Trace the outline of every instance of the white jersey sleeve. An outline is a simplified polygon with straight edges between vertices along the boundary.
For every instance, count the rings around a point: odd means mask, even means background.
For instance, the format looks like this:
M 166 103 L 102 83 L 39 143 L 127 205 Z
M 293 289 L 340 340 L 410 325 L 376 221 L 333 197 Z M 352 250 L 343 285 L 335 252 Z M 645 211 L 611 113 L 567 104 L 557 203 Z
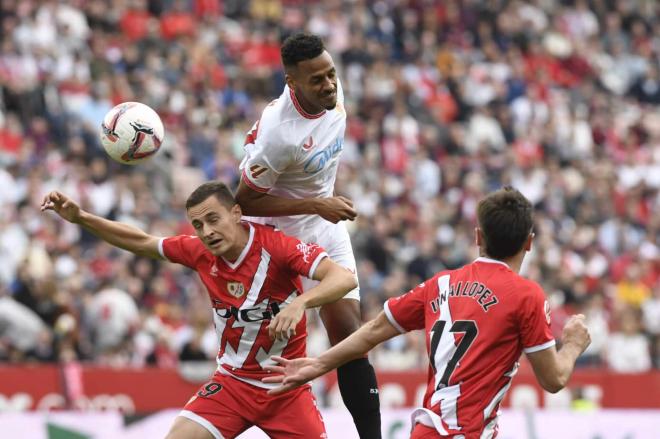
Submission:
M 279 134 L 279 130 L 275 129 L 272 122 L 267 117 L 259 120 L 252 127 L 246 138 L 245 149 L 246 154 L 241 164 L 242 177 L 246 184 L 254 190 L 261 192 L 267 192 L 274 186 L 280 176 L 290 165 L 294 159 L 295 151 L 293 147 L 283 140 Z

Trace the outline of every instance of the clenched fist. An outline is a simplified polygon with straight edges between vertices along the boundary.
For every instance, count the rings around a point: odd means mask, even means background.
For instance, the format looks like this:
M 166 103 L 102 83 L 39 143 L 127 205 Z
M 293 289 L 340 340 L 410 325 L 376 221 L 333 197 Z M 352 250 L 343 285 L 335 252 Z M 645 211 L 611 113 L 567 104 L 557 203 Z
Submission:
M 571 344 L 579 348 L 582 353 L 589 346 L 591 339 L 588 329 L 585 323 L 585 316 L 581 314 L 571 316 L 564 326 L 562 336 L 562 342 L 564 345 Z
M 335 223 L 344 220 L 354 220 L 357 216 L 357 211 L 354 209 L 352 200 L 342 196 L 337 196 L 333 197 L 316 199 L 316 213 L 328 221 Z

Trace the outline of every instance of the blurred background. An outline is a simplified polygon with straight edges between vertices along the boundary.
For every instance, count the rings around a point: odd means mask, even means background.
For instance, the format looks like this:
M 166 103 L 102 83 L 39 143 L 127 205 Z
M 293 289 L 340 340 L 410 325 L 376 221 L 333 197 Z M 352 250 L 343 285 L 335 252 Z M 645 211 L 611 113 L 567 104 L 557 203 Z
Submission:
M 358 264 L 364 320 L 375 317 L 387 298 L 398 295 L 442 269 L 461 266 L 476 257 L 473 239 L 476 203 L 484 194 L 510 183 L 535 204 L 535 246 L 525 263 L 524 274 L 542 285 L 551 304 L 556 338 L 569 314 L 585 313 L 593 342 L 581 358 L 571 387 L 555 396 L 540 392 L 525 362 L 504 404 L 508 407 L 542 407 L 576 411 L 625 408 L 660 409 L 660 31 L 660 6 L 655 0 L 324 0 L 0 0 L 0 364 L 0 412 L 57 409 L 121 409 L 127 416 L 180 407 L 211 372 L 217 347 L 206 293 L 194 273 L 180 266 L 138 258 L 109 246 L 38 208 L 44 194 L 57 188 L 97 215 L 133 224 L 159 236 L 190 232 L 183 205 L 189 192 L 206 179 L 221 179 L 235 187 L 246 134 L 267 103 L 279 95 L 285 83 L 278 53 L 281 40 L 301 29 L 321 35 L 339 70 L 346 97 L 348 120 L 336 191 L 353 199 L 360 215 L 349 227 Z M 158 110 L 167 130 L 161 153 L 150 162 L 134 168 L 111 162 L 100 145 L 97 132 L 104 113 L 123 101 L 140 101 Z M 409 407 L 418 403 L 428 361 L 422 332 L 395 338 L 372 352 L 372 361 L 379 374 L 383 407 Z M 308 353 L 313 356 L 328 348 L 326 333 L 313 312 L 309 321 Z M 314 384 L 322 406 L 335 407 L 340 403 L 333 376 Z

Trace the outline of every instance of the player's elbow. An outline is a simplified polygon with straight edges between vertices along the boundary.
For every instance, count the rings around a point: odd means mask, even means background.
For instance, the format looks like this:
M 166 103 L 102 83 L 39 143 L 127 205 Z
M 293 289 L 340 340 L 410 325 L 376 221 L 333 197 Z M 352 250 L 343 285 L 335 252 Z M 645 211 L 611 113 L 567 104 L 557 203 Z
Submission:
M 347 291 L 351 291 L 357 288 L 358 288 L 359 284 L 358 283 L 357 276 L 352 272 L 348 269 L 344 269 L 343 271 L 344 271 L 343 275 L 346 286 Z
M 333 272 L 334 283 L 337 285 L 341 285 L 342 297 L 349 292 L 353 290 L 358 287 L 357 276 L 352 272 L 348 269 L 337 265 L 333 267 L 334 274 Z
M 255 209 L 260 202 L 260 200 L 265 194 L 255 191 L 251 189 L 242 183 L 241 183 L 235 195 L 236 202 L 241 208 L 243 214 L 250 215 Z
M 347 278 L 346 284 L 346 288 L 347 292 L 349 292 L 357 288 L 358 288 L 358 283 L 356 278 L 353 274 Z
M 561 390 L 566 386 L 566 380 L 557 374 L 556 376 L 547 377 L 542 379 L 539 379 L 539 383 L 544 390 L 548 392 L 553 394 L 557 393 Z

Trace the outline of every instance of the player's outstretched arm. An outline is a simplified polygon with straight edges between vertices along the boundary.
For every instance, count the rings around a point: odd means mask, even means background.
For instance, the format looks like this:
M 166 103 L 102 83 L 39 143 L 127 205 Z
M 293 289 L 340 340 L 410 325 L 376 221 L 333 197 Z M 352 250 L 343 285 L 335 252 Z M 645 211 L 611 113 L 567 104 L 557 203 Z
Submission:
M 340 196 L 325 198 L 311 198 L 297 199 L 280 197 L 257 191 L 248 186 L 242 178 L 236 193 L 236 199 L 242 210 L 243 214 L 250 216 L 264 216 L 269 217 L 311 214 L 316 214 L 333 223 L 345 220 L 355 220 L 357 213 L 350 199 Z
M 554 346 L 547 349 L 527 354 L 527 356 L 531 363 L 539 384 L 548 392 L 555 393 L 565 387 L 574 369 L 575 362 L 581 353 L 587 348 L 591 341 L 588 330 L 584 322 L 585 318 L 582 314 L 571 316 L 564 327 L 562 337 L 562 347 L 558 352 Z
M 160 258 L 158 247 L 159 238 L 148 234 L 137 228 L 130 225 L 105 219 L 92 214 L 80 208 L 78 204 L 60 192 L 52 191 L 44 197 L 41 207 L 41 211 L 52 210 L 65 220 L 83 227 L 101 239 L 112 245 L 129 251 L 141 256 Z
M 295 334 L 295 328 L 302 318 L 306 309 L 316 307 L 337 301 L 358 286 L 355 274 L 326 257 L 318 265 L 313 274 L 313 279 L 320 281 L 317 285 L 295 299 L 272 320 L 268 328 L 270 337 L 274 339 L 286 339 Z
M 281 386 L 267 392 L 272 395 L 280 394 L 295 388 L 336 368 L 354 359 L 362 357 L 375 346 L 401 333 L 391 324 L 383 311 L 377 317 L 364 325 L 357 331 L 333 347 L 317 358 L 304 358 L 289 360 L 275 356 L 271 358 L 280 365 L 264 367 L 277 375 L 261 379 L 266 383 L 281 383 Z

